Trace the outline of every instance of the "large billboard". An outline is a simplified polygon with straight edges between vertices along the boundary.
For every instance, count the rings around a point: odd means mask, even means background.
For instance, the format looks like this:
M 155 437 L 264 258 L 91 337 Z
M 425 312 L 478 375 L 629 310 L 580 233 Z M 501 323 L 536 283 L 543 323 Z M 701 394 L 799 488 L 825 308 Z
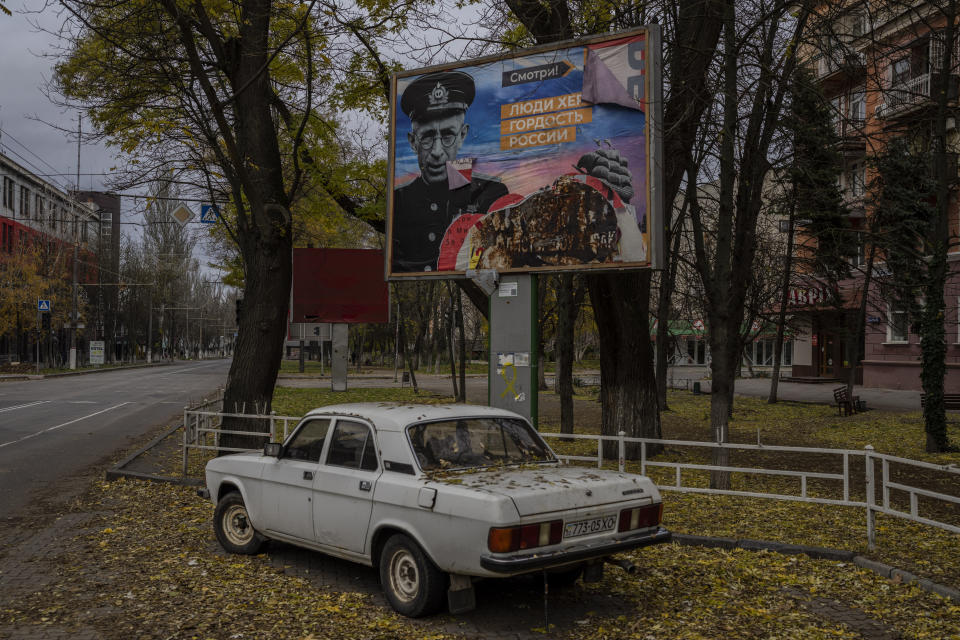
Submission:
M 383 277 L 384 253 L 380 250 L 334 249 L 323 248 L 294 248 L 293 253 L 293 278 L 291 294 L 291 323 L 386 323 L 389 319 L 389 295 L 388 286 Z
M 660 40 L 657 26 L 594 38 L 525 50 L 514 54 L 395 74 L 392 87 L 386 275 L 392 279 L 431 276 L 456 277 L 471 269 L 492 269 L 503 272 L 654 268 L 660 264 L 661 190 L 660 183 Z

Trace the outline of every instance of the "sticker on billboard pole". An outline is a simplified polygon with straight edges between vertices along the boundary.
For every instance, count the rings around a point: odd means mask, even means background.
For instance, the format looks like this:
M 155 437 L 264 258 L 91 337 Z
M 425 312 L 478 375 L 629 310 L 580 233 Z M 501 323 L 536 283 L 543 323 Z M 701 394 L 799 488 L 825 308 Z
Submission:
M 659 91 L 660 51 L 659 28 L 654 26 L 446 66 L 398 73 L 392 80 L 388 229 L 387 278 L 461 275 L 471 269 L 521 272 L 658 267 L 661 250 L 660 100 Z

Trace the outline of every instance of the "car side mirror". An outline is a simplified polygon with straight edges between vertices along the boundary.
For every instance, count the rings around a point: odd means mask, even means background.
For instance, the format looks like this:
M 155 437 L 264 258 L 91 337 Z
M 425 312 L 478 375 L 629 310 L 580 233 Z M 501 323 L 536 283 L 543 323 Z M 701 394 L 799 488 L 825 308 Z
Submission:
M 279 443 L 268 443 L 264 445 L 263 455 L 270 457 L 275 457 L 279 458 L 281 454 L 282 450 L 282 445 Z

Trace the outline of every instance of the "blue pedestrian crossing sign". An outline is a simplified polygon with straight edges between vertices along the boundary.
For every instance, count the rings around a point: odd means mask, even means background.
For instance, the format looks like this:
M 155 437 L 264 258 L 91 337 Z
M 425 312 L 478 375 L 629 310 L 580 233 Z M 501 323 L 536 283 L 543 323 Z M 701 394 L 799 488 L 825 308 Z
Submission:
M 38 311 L 47 312 L 51 311 L 51 304 L 49 299 L 38 299 Z
M 219 212 L 216 205 L 201 205 L 201 211 L 200 222 L 211 224 L 216 222 L 219 216 Z

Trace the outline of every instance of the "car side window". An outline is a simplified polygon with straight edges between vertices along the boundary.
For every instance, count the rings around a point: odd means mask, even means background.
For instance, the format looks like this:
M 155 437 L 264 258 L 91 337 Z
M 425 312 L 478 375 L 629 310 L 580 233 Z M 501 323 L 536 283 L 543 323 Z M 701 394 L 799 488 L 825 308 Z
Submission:
M 319 462 L 323 447 L 328 431 L 331 422 L 329 418 L 311 420 L 301 426 L 287 445 L 284 454 L 284 458 Z
M 330 465 L 365 470 L 378 470 L 378 465 L 374 443 L 368 425 L 356 422 L 340 420 L 336 423 L 327 457 L 326 463 Z

